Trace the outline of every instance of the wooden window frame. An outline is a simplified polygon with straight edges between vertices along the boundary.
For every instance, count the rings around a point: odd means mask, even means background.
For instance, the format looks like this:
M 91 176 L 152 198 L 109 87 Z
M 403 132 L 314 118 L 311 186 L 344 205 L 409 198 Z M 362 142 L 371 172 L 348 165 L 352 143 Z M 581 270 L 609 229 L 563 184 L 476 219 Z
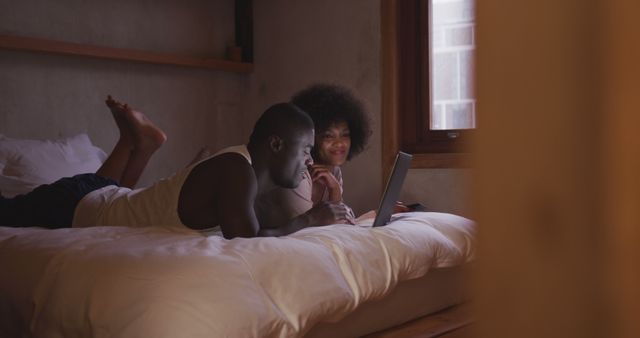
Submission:
M 429 39 L 423 38 L 429 36 L 429 25 L 424 23 L 428 22 L 429 0 L 381 0 L 382 47 L 382 138 L 383 176 L 387 177 L 398 149 L 415 155 L 411 168 L 453 168 L 468 167 L 468 157 L 467 146 L 473 134 L 473 130 L 429 130 L 431 108 L 430 97 L 430 58 Z

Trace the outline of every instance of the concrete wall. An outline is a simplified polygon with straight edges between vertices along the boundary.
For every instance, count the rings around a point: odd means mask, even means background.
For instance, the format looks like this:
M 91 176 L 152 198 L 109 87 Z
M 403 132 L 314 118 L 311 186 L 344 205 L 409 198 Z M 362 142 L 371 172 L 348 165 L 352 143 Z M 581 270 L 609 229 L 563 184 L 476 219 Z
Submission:
M 52 138 L 87 132 L 94 143 L 109 152 L 117 138 L 117 130 L 103 102 L 107 94 L 111 94 L 144 112 L 168 133 L 168 141 L 152 160 L 141 181 L 142 185 L 170 174 L 187 163 L 200 147 L 206 144 L 215 148 L 231 143 L 243 142 L 242 135 L 240 103 L 247 76 L 217 71 L 171 66 L 0 50 L 0 133 L 13 137 L 38 138 Z M 226 46 L 234 40 L 233 0 L 217 1 L 195 0 L 185 1 L 159 0 L 117 1 L 81 0 L 48 1 L 42 0 L 17 1 L 1 0 L 0 5 L 0 34 L 18 35 L 97 45 L 190 55 L 223 58 Z
M 255 52 L 255 71 L 250 82 L 250 102 L 257 109 L 247 109 L 257 112 L 258 108 L 275 101 L 288 100 L 293 93 L 315 82 L 332 82 L 350 87 L 368 104 L 373 114 L 376 132 L 372 138 L 370 149 L 356 158 L 344 168 L 345 186 L 345 199 L 357 212 L 373 208 L 380 189 L 380 134 L 379 130 L 380 110 L 380 27 L 379 2 L 367 0 L 346 1 L 332 0 L 328 1 L 256 0 L 254 4 Z

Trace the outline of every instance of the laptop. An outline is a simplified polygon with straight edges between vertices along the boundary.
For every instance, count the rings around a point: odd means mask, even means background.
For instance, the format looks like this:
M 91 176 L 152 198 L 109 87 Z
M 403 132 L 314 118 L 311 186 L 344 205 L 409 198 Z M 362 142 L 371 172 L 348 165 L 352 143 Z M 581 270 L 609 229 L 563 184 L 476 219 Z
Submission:
M 395 162 L 390 175 L 387 181 L 386 187 L 383 195 L 374 221 L 372 226 L 374 227 L 386 225 L 390 221 L 395 205 L 398 200 L 401 189 L 412 159 L 412 155 L 399 151 L 396 157 Z

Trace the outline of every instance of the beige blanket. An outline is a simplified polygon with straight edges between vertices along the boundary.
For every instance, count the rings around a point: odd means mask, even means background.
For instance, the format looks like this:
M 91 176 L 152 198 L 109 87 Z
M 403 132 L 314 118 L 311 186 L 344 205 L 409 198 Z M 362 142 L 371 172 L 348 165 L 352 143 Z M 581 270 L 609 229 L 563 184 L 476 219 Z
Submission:
M 456 266 L 472 259 L 474 251 L 474 223 L 456 215 L 436 213 L 408 213 L 384 227 L 370 228 L 371 220 L 362 221 L 359 226 L 337 225 L 309 228 L 286 237 L 225 240 L 218 236 L 206 237 L 188 230 L 181 231 L 162 228 L 101 227 L 59 230 L 0 228 L 0 336 L 81 337 L 300 337 L 318 322 L 339 320 L 364 302 L 384 297 L 400 281 L 424 276 L 432 267 Z

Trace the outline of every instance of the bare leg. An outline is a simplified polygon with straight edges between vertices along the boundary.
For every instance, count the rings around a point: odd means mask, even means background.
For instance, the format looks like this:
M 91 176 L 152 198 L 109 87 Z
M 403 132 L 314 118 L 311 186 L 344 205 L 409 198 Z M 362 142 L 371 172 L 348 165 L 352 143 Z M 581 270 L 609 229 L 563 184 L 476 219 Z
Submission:
M 105 102 L 111 111 L 113 117 L 120 132 L 120 136 L 112 151 L 100 168 L 96 172 L 98 175 L 112 179 L 120 183 L 130 157 L 134 147 L 133 137 L 133 133 L 124 116 L 123 105 L 113 100 L 111 96 L 109 96 Z
M 134 110 L 125 104 L 124 107 L 125 116 L 133 133 L 134 147 L 120 182 L 122 186 L 132 187 L 136 184 L 151 157 L 155 152 L 165 142 L 167 138 L 164 132 L 160 129 L 142 113 Z
M 106 102 L 111 111 L 120 132 L 120 137 L 113 150 L 96 174 L 113 179 L 119 182 L 121 186 L 132 188 L 134 187 L 152 155 L 166 140 L 166 136 L 163 131 L 156 126 L 142 113 L 134 110 L 127 105 L 116 101 L 109 96 Z

